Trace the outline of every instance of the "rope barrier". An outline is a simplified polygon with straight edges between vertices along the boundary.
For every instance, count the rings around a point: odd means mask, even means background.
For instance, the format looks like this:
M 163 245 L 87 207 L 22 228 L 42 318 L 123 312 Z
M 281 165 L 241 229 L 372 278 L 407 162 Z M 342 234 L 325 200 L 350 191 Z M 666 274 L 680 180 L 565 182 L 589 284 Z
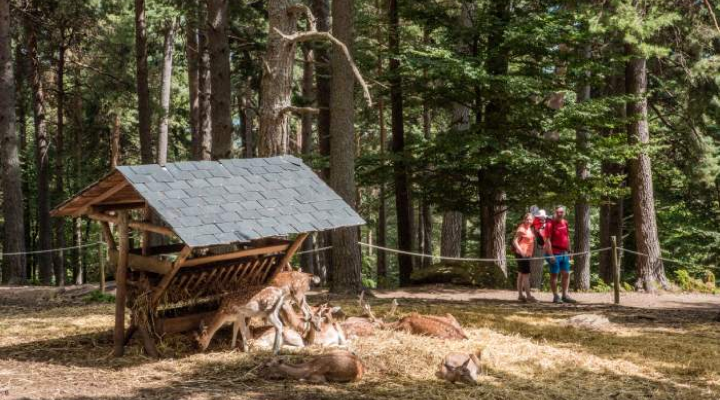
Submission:
M 660 257 L 657 258 L 660 259 L 660 260 L 685 266 L 692 266 L 692 264 L 688 262 L 684 261 L 666 258 Z M 618 250 L 628 253 L 643 257 L 649 257 L 649 255 L 647 254 L 628 249 L 623 248 L 618 246 Z
M 99 242 L 88 243 L 81 245 L 68 247 L 49 249 L 32 251 L 24 252 L 4 253 L 0 253 L 0 260 L 4 256 L 12 256 L 25 255 L 38 254 L 58 252 L 63 251 L 77 249 L 99 245 L 105 245 L 105 242 L 97 241 Z
M 295 253 L 296 255 L 300 255 L 314 253 L 327 250 L 332 248 L 332 246 L 327 246 L 325 247 L 314 249 L 309 250 L 301 251 Z

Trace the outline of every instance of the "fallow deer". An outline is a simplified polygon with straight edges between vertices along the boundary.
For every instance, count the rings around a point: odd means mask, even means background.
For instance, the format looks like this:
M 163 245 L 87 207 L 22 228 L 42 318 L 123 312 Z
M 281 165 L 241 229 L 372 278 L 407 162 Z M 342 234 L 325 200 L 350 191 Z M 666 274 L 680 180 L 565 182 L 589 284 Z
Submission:
M 260 317 L 267 320 L 275 329 L 275 338 L 273 348 L 274 353 L 279 352 L 283 338 L 283 325 L 279 316 L 279 312 L 285 300 L 286 291 L 278 287 L 253 286 L 240 291 L 227 294 L 223 299 L 208 328 L 201 321 L 201 332 L 196 337 L 200 349 L 204 351 L 208 346 L 216 331 L 228 322 L 233 322 L 233 333 L 231 345 L 234 349 L 237 339 L 238 331 L 241 331 L 241 338 L 242 350 L 247 352 L 250 335 L 246 319 L 254 317 Z
M 332 314 L 340 307 L 330 307 L 326 304 L 312 308 L 312 315 L 310 320 L 312 327 L 305 335 L 305 340 L 306 344 L 311 345 L 329 346 L 338 345 L 343 346 L 346 342 L 346 338 L 341 324 L 336 321 Z
M 290 294 L 292 298 L 298 305 L 306 318 L 309 318 L 310 313 L 310 309 L 306 299 L 306 294 L 310 289 L 311 284 L 320 284 L 320 278 L 312 274 L 291 270 L 289 271 L 282 271 L 276 274 L 274 278 L 270 281 L 270 285 L 273 286 L 286 289 Z
M 341 325 L 347 337 L 350 338 L 369 336 L 374 335 L 376 328 L 381 328 L 385 325 L 382 319 L 375 316 L 369 304 L 364 301 L 364 293 L 363 291 L 359 297 L 359 305 L 363 312 L 363 317 L 350 317 L 344 320 Z M 396 312 L 398 305 L 397 300 L 394 298 L 390 310 L 385 317 L 392 317 Z
M 251 327 L 251 332 L 254 343 L 257 347 L 268 349 L 273 347 L 276 330 L 273 326 L 269 325 L 256 327 Z M 284 326 L 282 335 L 283 339 L 283 345 L 293 347 L 299 347 L 301 348 L 305 346 L 303 336 L 294 329 L 288 326 Z
M 384 326 L 393 329 L 417 335 L 431 336 L 443 339 L 469 339 L 455 319 L 455 318 L 448 314 L 444 317 L 436 316 L 421 315 L 416 312 L 402 318 L 398 322 L 385 324 Z
M 357 356 L 350 352 L 342 350 L 336 350 L 324 354 L 315 356 L 309 361 L 295 365 L 287 364 L 282 360 L 278 358 L 269 361 L 265 366 L 272 371 L 279 372 L 288 377 L 300 380 L 305 380 L 316 383 L 337 382 L 341 383 L 357 381 L 361 379 L 364 373 L 364 368 L 362 362 Z
M 456 353 L 448 353 L 440 364 L 436 376 L 441 379 L 444 379 L 452 383 L 461 382 L 471 384 L 476 384 L 478 372 L 482 370 L 479 357 L 474 354 Z

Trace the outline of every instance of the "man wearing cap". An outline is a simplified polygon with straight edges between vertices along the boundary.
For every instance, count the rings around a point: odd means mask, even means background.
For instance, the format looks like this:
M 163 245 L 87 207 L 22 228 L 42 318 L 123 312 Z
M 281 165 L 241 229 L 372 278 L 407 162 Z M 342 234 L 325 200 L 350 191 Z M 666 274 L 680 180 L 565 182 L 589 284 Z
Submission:
M 553 294 L 553 303 L 576 303 L 576 301 L 568 296 L 570 265 L 571 256 L 568 253 L 570 247 L 569 230 L 568 223 L 565 219 L 566 210 L 564 206 L 558 206 L 555 210 L 554 218 L 546 223 L 544 234 L 544 247 L 546 256 L 550 266 L 550 284 Z M 561 274 L 562 296 L 558 296 L 557 283 L 558 274 Z

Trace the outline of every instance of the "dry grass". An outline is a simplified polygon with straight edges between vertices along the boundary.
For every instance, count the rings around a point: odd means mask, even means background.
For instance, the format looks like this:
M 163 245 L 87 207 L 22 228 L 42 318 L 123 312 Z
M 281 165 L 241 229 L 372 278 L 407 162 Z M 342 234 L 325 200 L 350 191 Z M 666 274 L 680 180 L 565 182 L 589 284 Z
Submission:
M 712 308 L 645 310 L 604 306 L 555 306 L 543 304 L 529 306 L 507 301 L 451 301 L 404 299 L 399 302 L 401 313 L 413 311 L 437 314 L 452 312 L 466 328 L 471 340 L 452 342 L 382 330 L 376 337 L 356 340 L 350 346 L 364 361 L 368 371 L 363 380 L 355 384 L 321 386 L 295 382 L 267 380 L 258 365 L 270 357 L 268 352 L 254 351 L 248 354 L 228 350 L 228 335 L 220 335 L 206 354 L 197 354 L 188 338 L 181 336 L 167 337 L 161 350 L 167 357 L 158 361 L 144 357 L 135 343 L 125 358 L 111 358 L 110 328 L 112 324 L 112 305 L 84 305 L 45 307 L 0 306 L 0 388 L 9 387 L 9 398 L 116 399 L 154 398 L 173 399 L 280 398 L 303 399 L 366 399 L 389 398 L 424 399 L 720 399 L 720 334 L 717 322 L 711 322 L 717 311 Z M 447 351 L 482 351 L 482 363 L 486 372 L 475 387 L 448 384 L 436 379 L 433 372 Z M 596 329 L 571 328 L 565 325 L 566 318 L 583 313 L 595 313 L 607 316 L 612 323 Z M 381 315 L 389 308 L 390 300 L 374 299 L 374 310 Z M 336 301 L 352 316 L 358 311 L 354 300 Z M 311 348 L 300 351 L 284 350 L 289 358 L 323 351 Z

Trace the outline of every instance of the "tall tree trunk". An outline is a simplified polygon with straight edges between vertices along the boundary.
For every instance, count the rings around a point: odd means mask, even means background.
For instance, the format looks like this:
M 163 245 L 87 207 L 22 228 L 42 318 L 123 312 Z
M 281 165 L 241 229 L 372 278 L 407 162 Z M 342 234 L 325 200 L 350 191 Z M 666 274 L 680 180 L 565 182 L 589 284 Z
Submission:
M 317 105 L 319 112 L 317 121 L 318 139 L 318 149 L 321 157 L 330 158 L 330 108 L 331 78 L 332 74 L 328 48 L 328 44 L 324 42 L 316 42 L 313 49 L 316 64 L 315 73 L 317 100 Z M 311 10 L 316 19 L 316 29 L 320 32 L 330 32 L 330 0 L 311 0 Z M 326 251 L 319 254 L 320 267 L 324 267 L 326 272 L 326 279 L 330 280 L 332 273 L 331 269 L 333 264 L 331 251 Z M 324 232 L 318 235 L 319 246 L 324 247 L 332 245 L 330 232 Z M 323 180 L 330 181 L 330 170 L 327 166 L 322 171 Z
M 161 110 L 162 114 L 160 120 L 157 151 L 157 163 L 164 166 L 167 162 L 168 138 L 168 134 L 170 109 L 173 61 L 173 54 L 176 28 L 178 23 L 174 20 L 172 21 L 168 21 L 164 41 L 164 49 L 163 68 L 161 78 Z
M 26 90 L 30 69 L 26 50 L 26 41 L 21 40 L 21 34 L 17 34 L 19 38 L 15 48 L 15 54 L 16 98 L 19 144 L 19 154 L 24 155 L 27 147 L 27 109 L 28 103 Z M 24 237 L 23 244 L 23 249 L 33 248 L 31 200 L 28 196 L 22 195 L 22 213 Z M 25 266 L 25 271 L 21 276 L 23 280 L 27 279 L 31 280 L 35 279 L 34 272 L 34 257 L 30 258 L 31 263 L 23 254 L 22 262 Z M 19 161 L 20 171 L 18 177 L 21 181 L 21 194 L 30 194 L 30 183 L 28 179 L 22 179 L 23 173 L 22 163 Z M 12 156 L 3 157 L 3 160 L 12 161 Z M 0 141 L 4 137 L 0 134 Z M 0 145 L 0 149 L 4 148 Z
M 492 3 L 490 13 L 490 32 L 488 36 L 487 47 L 488 52 L 486 66 L 487 73 L 496 80 L 488 95 L 488 101 L 485 111 L 485 122 L 486 132 L 498 141 L 500 148 L 505 147 L 509 106 L 507 102 L 507 89 L 502 77 L 508 74 L 509 62 L 508 49 L 504 42 L 506 28 L 510 21 L 511 1 L 498 1 Z M 480 191 L 484 194 L 485 211 L 483 220 L 484 256 L 498 260 L 495 264 L 507 275 L 505 235 L 507 207 L 506 203 L 505 182 L 505 167 L 501 162 L 491 168 L 489 173 L 481 173 L 484 179 L 479 182 L 487 186 Z
M 624 215 L 623 198 L 611 196 L 606 196 L 600 206 L 599 219 L 600 248 L 606 248 L 611 247 L 611 237 L 616 236 L 618 244 L 622 244 L 624 229 Z M 612 252 L 606 251 L 599 253 L 599 274 L 605 283 L 610 284 L 613 280 Z M 607 82 L 608 95 L 616 97 L 625 95 L 625 88 L 624 73 L 610 75 Z M 627 172 L 625 166 L 619 163 L 603 160 L 601 170 L 603 176 L 624 176 Z M 626 108 L 624 104 L 614 107 L 612 117 L 622 121 L 626 120 Z M 626 129 L 614 128 L 605 131 L 605 136 L 626 135 Z
M 135 40 L 136 62 L 136 84 L 138 104 L 138 119 L 140 139 L 141 160 L 143 164 L 150 164 L 154 163 L 151 123 L 151 111 L 148 77 L 148 65 L 147 32 L 145 16 L 145 0 L 135 0 Z
M 462 244 L 463 216 L 462 212 L 448 211 L 443 214 L 443 218 L 441 232 L 441 257 L 460 257 L 461 253 Z
M 637 288 L 652 292 L 658 284 L 664 288 L 668 285 L 663 265 L 657 229 L 651 159 L 643 148 L 635 159 L 631 159 L 629 163 L 629 178 L 633 202 L 633 210 L 636 244 L 637 251 L 647 256 L 637 256 L 638 279 L 636 283 Z M 629 139 L 631 144 L 648 145 L 650 138 L 647 116 L 647 101 L 646 97 L 647 79 L 646 59 L 637 46 L 632 44 L 625 44 L 625 54 L 629 59 L 626 63 L 626 93 L 634 97 L 627 102 L 627 116 L 630 121 L 627 126 Z
M 399 249 L 405 251 L 412 251 L 413 247 L 412 224 L 413 217 L 412 213 L 413 209 L 410 194 L 409 170 L 405 160 L 408 156 L 405 147 L 405 137 L 403 112 L 402 79 L 400 75 L 400 49 L 398 0 L 389 0 L 389 47 L 391 55 L 389 66 L 390 73 L 391 121 L 393 138 L 392 143 L 392 150 L 396 158 L 394 165 L 394 173 L 398 238 Z M 400 254 L 398 257 L 400 286 L 406 286 L 410 284 L 410 276 L 413 270 L 413 257 Z
M 211 87 L 212 87 L 211 97 L 212 147 L 212 159 L 232 158 L 233 142 L 231 108 L 231 98 L 230 53 L 227 34 L 228 22 L 228 0 L 207 0 L 208 11 L 207 20 L 207 30 L 210 53 Z
M 111 169 L 115 168 L 119 165 L 121 148 L 120 150 L 121 134 L 121 127 L 119 114 L 115 113 L 114 118 L 111 141 Z
M 198 37 L 197 2 L 193 1 L 192 6 L 186 18 L 185 31 L 185 53 L 187 65 L 189 101 L 189 115 L 191 135 L 191 155 L 193 160 L 201 159 L 200 155 L 201 149 L 200 128 L 199 130 L 200 112 L 199 79 L 199 48 Z
M 65 91 L 64 86 L 66 50 L 64 32 L 64 27 L 60 26 L 61 35 L 58 56 L 56 76 L 57 92 L 56 96 L 57 106 L 57 121 L 55 143 L 55 161 L 54 165 L 55 173 L 55 185 L 54 192 L 55 202 L 59 202 L 63 200 L 64 194 L 64 135 L 65 125 L 64 121 L 65 105 Z M 64 251 L 58 251 L 53 254 L 53 259 L 55 278 L 55 282 L 57 286 L 64 286 L 66 273 L 64 255 Z M 56 248 L 64 248 L 66 243 L 65 238 L 65 227 L 64 218 L 56 218 L 54 221 L 54 232 L 55 240 L 54 244 Z
M 81 70 L 77 67 L 73 73 L 74 81 L 74 89 L 72 103 L 72 111 L 74 142 L 74 166 L 73 166 L 75 177 L 73 191 L 78 192 L 83 188 L 82 173 L 83 140 L 82 87 L 80 83 L 80 78 Z M 73 263 L 73 281 L 78 285 L 84 283 L 83 277 L 84 273 L 84 252 L 78 250 L 74 252 Z M 79 218 L 73 218 L 73 246 L 82 246 L 82 220 Z
M 20 151 L 18 133 L 15 128 L 15 91 L 13 71 L 13 62 L 11 42 L 12 34 L 10 8 L 10 1 L 1 1 L 0 6 L 0 147 L 2 174 L 1 178 L 3 198 L 3 253 L 25 253 L 25 243 L 22 182 L 22 172 L 19 155 Z M 2 282 L 19 285 L 25 283 L 25 255 L 4 255 L 2 262 Z
M 212 124 L 211 85 L 210 56 L 208 46 L 208 37 L 207 28 L 198 30 L 198 81 L 199 113 L 197 142 L 193 145 L 196 149 L 193 160 L 210 160 L 212 152 Z M 206 7 L 200 3 L 198 20 L 203 22 L 206 18 Z
M 251 158 L 255 156 L 254 148 L 253 121 L 253 113 L 251 102 L 251 89 L 247 87 L 242 90 L 242 91 L 237 100 L 238 102 L 240 122 L 240 128 L 243 140 L 243 150 L 245 158 Z M 246 84 L 250 85 L 249 80 Z M 307 238 L 303 243 L 307 242 Z
M 303 71 L 301 91 L 304 105 L 311 105 L 315 103 L 316 93 L 314 83 L 314 59 L 312 47 L 308 44 L 302 45 L 303 59 Z M 312 134 L 313 128 L 313 116 L 307 113 L 303 113 L 301 117 L 301 135 L 302 139 L 301 148 L 302 155 L 311 155 L 314 147 Z M 303 271 L 310 273 L 315 274 L 315 258 L 316 254 L 310 252 L 300 256 L 300 264 Z M 315 246 L 315 239 L 314 235 L 309 235 L 303 243 L 302 250 L 308 252 L 313 250 Z
M 355 160 L 354 105 L 354 85 L 355 81 L 352 70 L 348 68 L 346 59 L 340 51 L 333 51 L 331 58 L 333 74 L 331 82 L 331 152 L 331 170 L 330 185 L 347 203 L 354 207 L 356 203 Z M 330 289 L 334 293 L 359 294 L 362 290 L 361 259 L 357 227 L 349 227 L 332 230 L 332 255 L 334 262 L 333 269 L 334 273 Z M 332 0 L 333 35 L 351 50 L 354 38 L 354 27 L 353 16 L 354 0 Z
M 574 250 L 579 254 L 575 257 L 574 274 L 575 289 L 579 291 L 586 291 L 590 289 L 590 241 L 591 228 L 590 223 L 590 207 L 587 199 L 582 195 L 575 204 L 575 219 Z M 590 170 L 586 159 L 590 141 L 590 132 L 586 126 L 576 130 L 576 147 L 580 157 L 576 166 L 576 177 L 581 185 L 590 178 Z M 587 102 L 591 99 L 590 71 L 585 71 L 584 76 L 585 81 L 580 84 L 577 95 L 577 102 Z M 580 56 L 589 61 L 591 57 L 591 48 L 588 43 L 580 49 Z
M 433 219 L 431 206 L 427 200 L 423 199 L 420 205 L 418 236 L 418 245 L 422 254 L 433 255 Z M 422 106 L 423 136 L 426 141 L 430 142 L 432 134 L 431 131 L 432 119 L 430 105 L 428 100 L 424 98 Z M 423 45 L 430 45 L 430 31 L 426 27 L 423 31 Z M 422 268 L 428 268 L 432 263 L 432 258 L 428 257 L 423 257 L 420 261 Z M 423 68 L 423 77 L 427 82 L 428 78 L 428 73 L 427 68 Z
M 386 239 L 387 229 L 386 204 L 386 189 L 384 181 L 380 184 L 379 193 L 379 201 L 376 244 L 381 247 L 385 247 L 387 243 Z M 378 112 L 379 134 L 379 150 L 382 162 L 384 163 L 385 151 L 387 136 L 385 121 L 385 117 L 384 96 L 380 95 L 377 102 Z M 378 287 L 385 287 L 387 284 L 387 255 L 385 251 L 379 250 L 376 253 L 376 265 L 377 283 Z M 383 76 L 383 57 L 377 57 L 377 76 Z M 378 15 L 378 19 L 382 20 L 384 13 L 380 0 L 376 0 L 375 5 Z M 377 40 L 380 47 L 383 42 L 382 27 L 378 25 L 377 32 Z
M 49 193 L 49 169 L 48 138 L 46 126 L 45 101 L 41 67 L 38 51 L 37 26 L 35 18 L 27 16 L 25 20 L 25 28 L 28 45 L 28 57 L 30 62 L 31 76 L 31 84 L 33 96 L 33 113 L 34 117 L 37 179 L 37 210 L 38 232 L 38 250 L 49 250 L 52 246 L 52 236 L 50 216 Z M 52 283 L 53 274 L 52 253 L 38 253 L 39 276 L 41 283 L 48 285 Z M 31 13 L 37 15 L 37 5 L 33 2 Z
M 281 154 L 286 154 L 289 150 L 289 127 L 288 123 L 289 115 L 288 109 L 291 105 L 293 70 L 296 46 L 296 42 L 282 37 L 278 31 L 286 35 L 294 35 L 297 31 L 298 13 L 290 8 L 295 3 L 288 0 L 273 0 L 268 2 L 269 33 L 261 83 L 259 119 L 258 152 L 260 156 L 267 156 Z

